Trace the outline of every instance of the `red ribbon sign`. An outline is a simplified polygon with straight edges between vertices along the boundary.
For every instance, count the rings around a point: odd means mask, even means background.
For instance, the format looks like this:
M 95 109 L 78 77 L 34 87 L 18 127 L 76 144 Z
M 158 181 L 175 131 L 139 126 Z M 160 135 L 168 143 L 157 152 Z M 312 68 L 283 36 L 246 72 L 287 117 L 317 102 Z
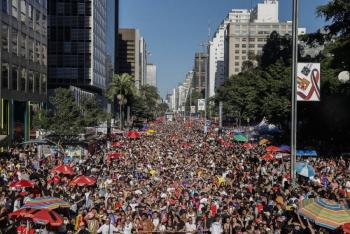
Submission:
M 319 88 L 318 83 L 320 79 L 320 73 L 318 69 L 313 69 L 311 73 L 311 83 L 312 85 L 310 90 L 308 94 L 306 96 L 305 94 L 301 92 L 297 92 L 298 95 L 305 100 L 310 100 L 310 99 L 313 95 L 315 93 L 319 101 L 320 99 L 320 86 Z

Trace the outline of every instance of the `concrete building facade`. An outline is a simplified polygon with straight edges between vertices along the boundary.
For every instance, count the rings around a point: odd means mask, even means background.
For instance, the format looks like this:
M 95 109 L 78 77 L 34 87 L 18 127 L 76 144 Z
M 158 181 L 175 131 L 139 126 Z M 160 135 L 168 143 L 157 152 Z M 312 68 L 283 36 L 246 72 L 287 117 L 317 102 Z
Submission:
M 140 66 L 141 62 L 141 58 L 140 45 L 144 43 L 140 43 L 141 37 L 138 29 L 119 29 L 118 40 L 117 44 L 118 49 L 116 59 L 117 60 L 116 69 L 115 73 L 120 74 L 127 73 L 134 77 L 136 87 L 139 89 L 143 83 L 143 79 L 142 75 L 144 72 L 143 70 L 144 68 Z
M 146 84 L 152 86 L 157 87 L 157 66 L 153 64 L 147 64 L 147 73 L 146 80 L 147 78 Z
M 208 93 L 209 97 L 215 96 L 215 88 L 221 86 L 226 79 L 225 68 L 225 49 L 227 33 L 227 25 L 232 22 L 240 23 L 244 23 L 244 22 L 248 23 L 250 20 L 250 10 L 244 9 L 235 9 L 230 12 L 222 23 L 221 23 L 209 44 L 209 65 L 208 88 Z
M 0 101 L 1 135 L 8 135 L 10 140 L 14 141 L 27 140 L 30 136 L 32 112 L 44 104 L 47 98 L 47 8 L 46 1 L 30 1 L 4 0 L 0 2 L 0 29 L 1 47 L 0 60 L 1 64 L 0 69 L 1 78 L 0 87 L 0 93 L 1 99 Z

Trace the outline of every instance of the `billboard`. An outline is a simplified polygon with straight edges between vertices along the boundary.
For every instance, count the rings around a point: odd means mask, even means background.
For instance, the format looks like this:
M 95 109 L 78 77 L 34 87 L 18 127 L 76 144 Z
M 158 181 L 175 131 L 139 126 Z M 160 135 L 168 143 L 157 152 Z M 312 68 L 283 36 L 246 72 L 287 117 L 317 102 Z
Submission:
M 196 106 L 191 106 L 191 114 L 195 114 L 196 112 Z
M 198 99 L 198 111 L 205 111 L 205 99 Z
M 298 63 L 297 76 L 297 100 L 300 101 L 320 101 L 320 64 L 318 63 Z

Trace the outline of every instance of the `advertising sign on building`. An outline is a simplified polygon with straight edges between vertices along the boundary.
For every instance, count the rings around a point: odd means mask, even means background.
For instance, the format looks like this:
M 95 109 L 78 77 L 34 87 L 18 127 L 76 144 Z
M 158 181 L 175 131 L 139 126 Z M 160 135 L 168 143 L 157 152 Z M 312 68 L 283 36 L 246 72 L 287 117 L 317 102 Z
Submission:
M 191 114 L 195 114 L 196 112 L 196 106 L 191 106 Z
M 198 99 L 198 111 L 204 111 L 205 109 L 205 99 Z
M 300 101 L 320 101 L 320 64 L 318 63 L 298 63 L 297 78 L 297 100 Z

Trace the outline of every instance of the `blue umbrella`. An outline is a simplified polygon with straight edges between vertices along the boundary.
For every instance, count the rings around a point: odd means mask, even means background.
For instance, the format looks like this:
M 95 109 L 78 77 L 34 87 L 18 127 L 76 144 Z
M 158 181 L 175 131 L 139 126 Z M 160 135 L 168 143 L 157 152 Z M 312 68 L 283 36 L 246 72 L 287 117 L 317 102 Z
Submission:
M 295 169 L 296 173 L 305 177 L 309 177 L 308 178 L 315 176 L 315 173 L 314 168 L 307 163 L 305 162 L 297 162 L 296 165 Z

